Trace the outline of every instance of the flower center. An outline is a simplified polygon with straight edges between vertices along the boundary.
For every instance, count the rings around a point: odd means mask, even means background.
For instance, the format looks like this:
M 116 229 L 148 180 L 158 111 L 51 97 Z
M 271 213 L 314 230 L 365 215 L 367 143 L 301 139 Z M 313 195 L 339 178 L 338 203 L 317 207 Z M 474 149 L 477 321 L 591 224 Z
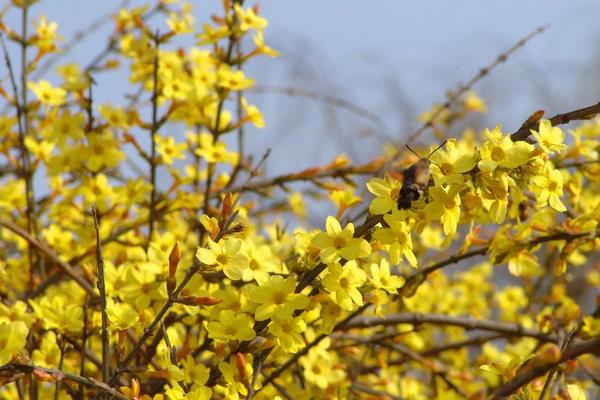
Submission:
M 334 247 L 338 250 L 343 248 L 346 246 L 346 242 L 343 238 L 339 237 L 338 237 L 334 239 L 333 243 Z
M 492 160 L 496 161 L 497 162 L 504 160 L 505 156 L 504 150 L 500 147 L 498 146 L 494 146 L 493 150 L 492 148 L 491 156 Z

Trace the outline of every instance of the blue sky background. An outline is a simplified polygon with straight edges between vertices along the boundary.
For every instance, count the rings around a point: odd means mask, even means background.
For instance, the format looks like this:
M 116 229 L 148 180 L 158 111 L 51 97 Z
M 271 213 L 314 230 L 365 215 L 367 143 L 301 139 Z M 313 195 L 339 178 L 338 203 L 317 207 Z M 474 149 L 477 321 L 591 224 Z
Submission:
M 538 26 L 551 24 L 547 31 L 534 39 L 475 87 L 488 103 L 490 110 L 484 120 L 475 118 L 473 122 L 490 126 L 501 123 L 507 131 L 513 130 L 533 111 L 542 108 L 550 115 L 593 104 L 600 100 L 600 54 L 598 46 L 600 2 L 592 0 L 568 0 L 483 2 L 471 0 L 405 2 L 397 0 L 262 0 L 261 13 L 271 22 L 266 34 L 266 42 L 281 52 L 280 58 L 256 60 L 249 65 L 248 72 L 261 85 L 299 87 L 338 96 L 378 114 L 385 122 L 387 135 L 399 140 L 418 126 L 416 118 L 434 103 L 444 101 L 446 91 L 471 78 L 477 71 Z M 268 146 L 273 150 L 267 162 L 268 174 L 273 175 L 328 162 L 339 152 L 345 152 L 358 162 L 364 162 L 381 151 L 379 134 L 364 135 L 365 131 L 376 128 L 370 121 L 312 100 L 269 94 L 248 94 L 265 114 L 267 128 L 261 131 L 249 130 L 247 134 L 248 148 L 260 157 Z M 42 13 L 59 24 L 61 33 L 67 38 L 118 7 L 121 1 L 44 0 L 33 8 L 32 17 Z M 114 25 L 110 21 L 81 42 L 64 59 L 85 65 L 103 48 Z M 127 87 L 126 74 L 107 74 L 96 77 L 99 83 L 95 90 L 97 102 L 124 102 L 122 88 Z M 220 0 L 193 1 L 198 27 L 211 13 L 220 10 Z M 173 128 L 168 134 L 183 135 L 184 128 Z M 7 15 L 7 22 L 16 27 L 13 12 Z M 434 139 L 424 134 L 422 142 L 429 145 Z M 130 1 L 135 5 L 144 4 L 140 1 Z

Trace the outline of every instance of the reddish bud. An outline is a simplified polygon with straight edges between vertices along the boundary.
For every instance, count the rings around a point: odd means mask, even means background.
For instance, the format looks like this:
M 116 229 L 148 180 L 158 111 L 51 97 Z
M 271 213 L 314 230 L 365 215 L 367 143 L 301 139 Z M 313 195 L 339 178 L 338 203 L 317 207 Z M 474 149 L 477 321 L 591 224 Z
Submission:
M 192 306 L 210 306 L 218 304 L 222 302 L 222 299 L 214 296 L 203 296 L 199 297 L 193 296 L 185 296 L 177 298 L 177 302 L 182 304 Z
M 237 354 L 236 352 L 236 366 L 238 370 L 240 376 L 244 381 L 246 378 L 246 368 L 245 370 L 246 365 L 246 361 L 245 357 L 243 353 L 238 352 Z
M 181 258 L 181 254 L 178 242 L 176 242 L 171 251 L 169 257 L 169 276 L 170 276 L 174 277 L 176 273 L 178 264 L 180 262 Z
M 231 192 L 228 192 L 225 196 L 223 200 L 220 217 L 223 222 L 228 215 L 229 215 L 233 202 L 233 196 Z

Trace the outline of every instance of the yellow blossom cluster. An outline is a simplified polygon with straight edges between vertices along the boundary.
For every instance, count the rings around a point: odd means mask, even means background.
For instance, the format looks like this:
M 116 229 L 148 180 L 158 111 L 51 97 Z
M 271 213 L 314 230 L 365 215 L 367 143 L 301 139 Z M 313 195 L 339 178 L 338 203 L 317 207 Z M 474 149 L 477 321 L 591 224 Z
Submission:
M 382 157 L 360 166 L 341 155 L 329 164 L 262 179 L 262 163 L 242 152 L 244 137 L 266 126 L 261 112 L 244 95 L 256 82 L 246 74 L 246 65 L 258 56 L 278 56 L 265 42 L 266 21 L 258 6 L 235 0 L 222 0 L 222 13 L 197 26 L 191 1 L 159 0 L 156 4 L 120 10 L 114 17 L 114 30 L 108 46 L 89 69 L 70 63 L 56 69 L 61 80 L 29 79 L 42 60 L 60 51 L 59 25 L 40 16 L 34 20 L 35 34 L 0 23 L 0 28 L 29 62 L 22 71 L 24 86 L 15 92 L 5 84 L 0 92 L 7 106 L 0 120 L 0 397 L 4 399 L 41 398 L 101 398 L 168 400 L 309 398 L 320 399 L 459 399 L 514 394 L 523 400 L 543 397 L 547 381 L 561 399 L 582 399 L 591 393 L 600 365 L 593 355 L 600 346 L 600 306 L 592 301 L 600 284 L 597 250 L 600 243 L 600 118 L 592 118 L 597 111 L 537 120 L 512 134 L 499 126 L 480 132 L 456 132 L 440 147 L 433 145 L 421 160 L 389 146 Z M 486 112 L 486 102 L 470 91 L 451 108 L 437 106 L 423 116 L 440 136 L 468 112 Z M 135 96 L 97 104 L 91 84 L 117 69 L 126 72 Z M 312 204 L 301 191 L 288 189 L 298 181 L 312 183 L 336 209 L 317 227 L 308 224 Z M 255 199 L 276 197 L 278 188 L 285 189 L 282 202 L 260 209 Z M 13 1 L 12 6 L 26 18 L 35 1 Z M 177 47 L 177 39 L 188 36 L 196 43 L 185 49 Z M 569 118 L 587 120 L 567 130 L 560 127 Z M 353 178 L 367 173 L 371 179 L 358 186 Z M 168 31 L 155 30 L 156 19 L 161 19 Z

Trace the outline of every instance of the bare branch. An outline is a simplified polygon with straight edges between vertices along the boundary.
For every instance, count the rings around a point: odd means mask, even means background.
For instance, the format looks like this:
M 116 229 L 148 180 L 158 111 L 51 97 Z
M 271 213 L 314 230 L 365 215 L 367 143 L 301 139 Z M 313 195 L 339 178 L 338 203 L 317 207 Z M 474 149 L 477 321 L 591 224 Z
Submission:
M 569 360 L 574 359 L 584 354 L 600 354 L 600 338 L 596 338 L 590 340 L 572 345 L 564 351 L 559 361 L 554 363 L 549 363 L 527 369 L 519 373 L 511 380 L 497 389 L 493 394 L 490 399 L 499 399 L 507 397 L 536 378 L 542 376 L 562 363 Z

